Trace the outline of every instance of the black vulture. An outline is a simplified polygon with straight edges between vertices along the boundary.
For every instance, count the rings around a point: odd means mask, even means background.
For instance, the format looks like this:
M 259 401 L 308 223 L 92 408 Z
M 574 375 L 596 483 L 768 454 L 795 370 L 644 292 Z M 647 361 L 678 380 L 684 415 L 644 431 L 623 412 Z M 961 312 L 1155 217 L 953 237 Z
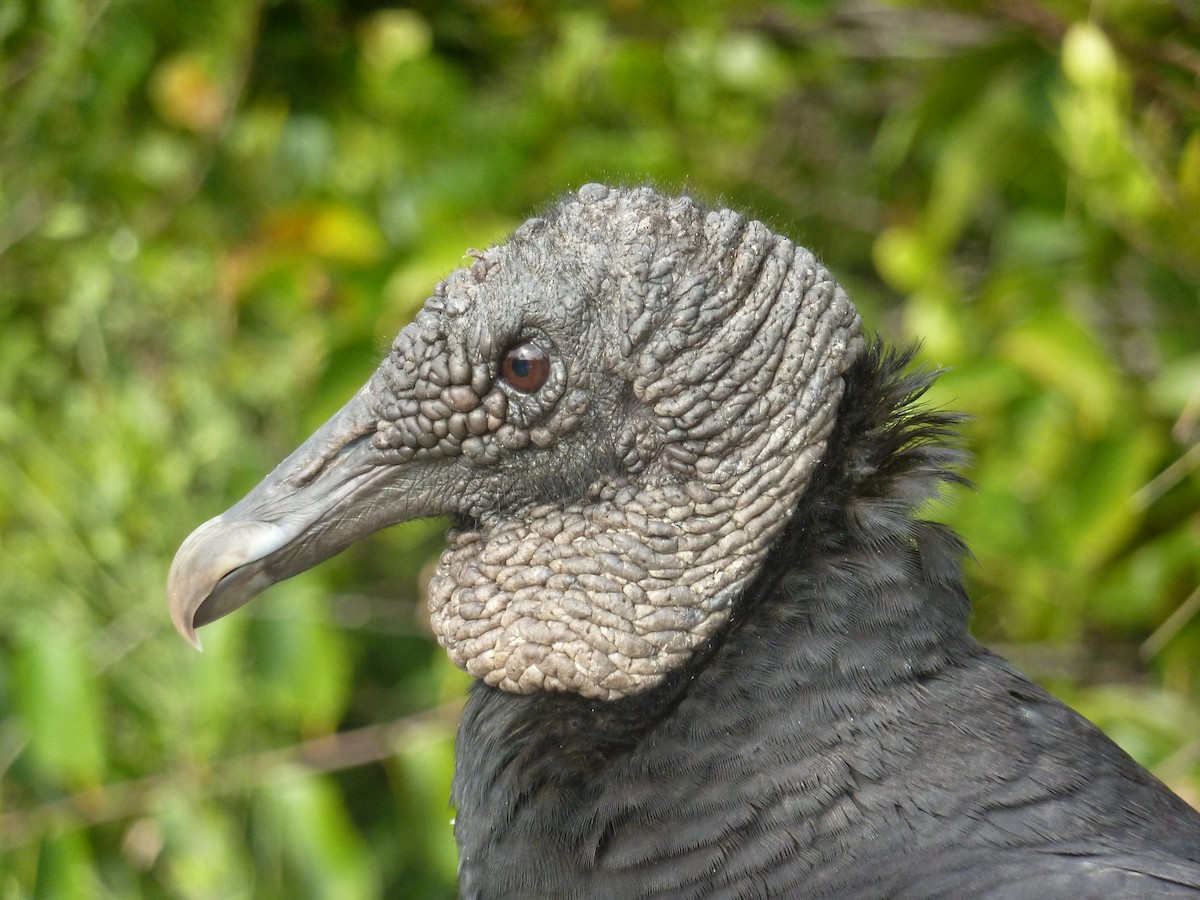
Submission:
M 856 307 L 810 252 L 739 214 L 641 188 L 584 186 L 442 281 L 365 386 L 327 423 L 233 508 L 199 527 L 180 548 L 168 580 L 171 616 L 186 638 L 263 590 L 388 525 L 420 517 L 447 515 L 453 523 L 428 591 L 432 628 L 453 661 L 477 678 L 460 723 L 453 788 L 462 895 L 473 898 L 625 897 L 1084 898 L 1200 896 L 1200 816 L 1088 722 L 969 636 L 959 537 L 919 513 L 962 462 L 952 415 L 919 404 L 932 376 L 910 372 L 911 352 L 891 352 L 863 334 Z

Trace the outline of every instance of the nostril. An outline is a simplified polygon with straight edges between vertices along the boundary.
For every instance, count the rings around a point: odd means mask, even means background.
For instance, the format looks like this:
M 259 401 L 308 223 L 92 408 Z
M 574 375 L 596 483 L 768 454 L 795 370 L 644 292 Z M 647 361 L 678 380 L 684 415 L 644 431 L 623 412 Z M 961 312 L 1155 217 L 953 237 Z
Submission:
M 334 457 L 336 461 L 350 454 L 363 444 L 371 440 L 374 436 L 376 432 L 371 432 L 362 434 L 354 438 L 337 451 Z
M 330 453 L 299 460 L 297 470 L 286 480 L 297 487 L 303 487 L 308 485 L 324 472 L 341 464 L 343 460 L 350 456 L 363 444 L 372 440 L 378 431 L 374 430 L 360 434 L 338 447 Z

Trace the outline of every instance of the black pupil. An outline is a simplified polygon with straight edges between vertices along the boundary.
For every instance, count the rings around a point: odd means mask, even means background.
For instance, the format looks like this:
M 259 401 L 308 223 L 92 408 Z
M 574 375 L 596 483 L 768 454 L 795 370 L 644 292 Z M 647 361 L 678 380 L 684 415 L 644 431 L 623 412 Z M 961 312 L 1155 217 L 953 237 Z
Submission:
M 549 377 L 550 367 L 549 356 L 534 342 L 526 342 L 509 349 L 504 355 L 501 365 L 501 375 L 512 387 L 524 393 L 531 393 L 542 387 Z
M 505 381 L 524 394 L 530 394 L 546 383 L 546 379 L 550 377 L 550 358 L 543 349 L 530 340 L 515 347 L 504 354 L 504 359 L 500 364 L 500 371 Z

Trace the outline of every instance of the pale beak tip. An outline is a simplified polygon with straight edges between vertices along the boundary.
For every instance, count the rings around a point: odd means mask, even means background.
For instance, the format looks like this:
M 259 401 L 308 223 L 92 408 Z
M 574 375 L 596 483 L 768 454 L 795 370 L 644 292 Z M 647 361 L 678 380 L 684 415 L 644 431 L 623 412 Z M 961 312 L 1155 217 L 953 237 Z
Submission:
M 170 605 L 171 620 L 180 636 L 198 651 L 203 650 L 197 631 L 190 619 L 190 614 L 185 606 L 172 601 Z
M 192 628 L 181 629 L 179 631 L 182 637 L 198 652 L 203 652 L 203 647 L 199 636 L 196 630 Z

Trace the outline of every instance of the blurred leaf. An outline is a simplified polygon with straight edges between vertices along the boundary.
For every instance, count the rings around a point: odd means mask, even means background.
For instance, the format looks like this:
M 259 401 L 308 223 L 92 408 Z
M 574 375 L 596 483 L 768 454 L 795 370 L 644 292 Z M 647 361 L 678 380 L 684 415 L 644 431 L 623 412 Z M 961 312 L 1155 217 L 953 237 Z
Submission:
M 298 206 L 275 213 L 264 224 L 263 242 L 269 247 L 277 250 L 296 251 L 339 262 L 367 265 L 378 260 L 384 248 L 377 226 L 358 209 L 346 205 L 321 204 Z
M 1078 414 L 1078 423 L 1084 435 L 1095 434 L 1106 427 L 1123 405 L 1124 394 L 1107 357 L 1080 323 L 1061 308 L 1044 310 L 1035 318 L 1015 328 L 1007 334 L 1001 345 L 1005 355 L 1042 382 L 1068 397 Z
M 198 54 L 182 54 L 160 63 L 150 81 L 150 94 L 157 112 L 167 123 L 201 133 L 214 131 L 221 123 L 226 111 L 224 98 L 209 65 Z
M 266 839 L 277 841 L 286 863 L 300 873 L 303 892 L 291 896 L 365 898 L 381 896 L 378 872 L 347 814 L 339 793 L 328 780 L 316 777 L 296 777 L 297 773 L 281 772 L 272 784 L 267 785 L 259 792 L 258 804 L 262 814 Z
M 1165 415 L 1175 418 L 1180 417 L 1190 412 L 1193 424 L 1200 420 L 1200 354 L 1178 358 L 1168 363 L 1150 385 L 1151 396 L 1157 410 Z
M 237 821 L 210 800 L 196 800 L 179 793 L 172 793 L 161 798 L 154 819 L 161 827 L 159 856 L 172 896 L 195 899 L 218 897 L 234 900 L 248 900 L 256 895 L 254 868 L 246 852 L 245 837 Z
M 15 659 L 15 696 L 30 744 L 30 752 L 34 760 L 50 779 L 70 788 L 93 786 L 100 782 L 106 771 L 105 737 L 100 725 L 102 701 L 98 693 L 102 686 L 89 671 L 87 648 L 70 626 L 40 618 L 22 629 Z
M 1200 552 L 1200 536 L 1177 530 L 1143 543 L 1111 567 L 1097 586 L 1089 611 L 1094 620 L 1118 631 L 1148 632 L 1147 623 L 1160 622 L 1172 612 L 1171 600 L 1187 587 L 1194 575 L 1195 563 Z
M 59 900 L 63 898 L 96 896 L 98 887 L 93 866 L 94 862 L 87 842 L 81 834 L 77 832 L 60 837 L 48 839 L 41 845 L 36 886 L 31 896 L 36 900 Z
M 377 69 L 386 71 L 402 63 L 426 55 L 432 46 L 432 30 L 426 20 L 415 10 L 384 10 L 371 15 L 358 29 L 364 61 Z
M 1090 570 L 1110 559 L 1133 533 L 1140 523 L 1132 502 L 1133 494 L 1146 480 L 1161 450 L 1160 437 L 1150 428 L 1141 428 L 1113 437 L 1097 445 L 1077 471 L 1078 484 L 1073 503 L 1059 511 L 1072 558 L 1079 567 Z
M 939 262 L 937 249 L 921 234 L 913 229 L 900 226 L 895 226 L 882 232 L 876 241 L 874 249 L 875 265 L 894 288 L 903 291 L 913 291 L 924 285 Z
M 397 746 L 394 762 L 404 795 L 412 809 L 421 811 L 419 821 L 426 824 L 416 828 L 416 821 L 404 824 L 405 845 L 404 850 L 410 865 L 419 865 L 435 873 L 445 884 L 453 884 L 457 875 L 458 859 L 453 837 L 453 811 L 449 804 L 449 794 L 454 762 L 454 735 L 430 729 L 426 734 L 415 733 L 403 746 Z
M 335 727 L 344 710 L 349 688 L 350 668 L 345 639 L 341 633 L 323 624 L 317 611 L 319 602 L 310 590 L 303 589 L 307 582 L 297 582 L 275 592 L 270 602 L 286 606 L 255 630 L 255 643 L 262 681 L 259 689 L 269 708 L 298 722 L 304 734 L 325 733 Z
M 1061 145 L 1064 156 L 1087 187 L 1082 195 L 1092 212 L 1100 217 L 1111 217 L 1116 214 L 1138 221 L 1146 219 L 1161 201 L 1156 181 L 1143 162 L 1131 138 L 1127 115 L 1129 88 L 1128 80 L 1106 35 L 1092 23 L 1076 23 L 1066 34 L 1063 44 L 1063 66 L 1069 85 L 1057 98 L 1056 107 L 1062 132 Z

